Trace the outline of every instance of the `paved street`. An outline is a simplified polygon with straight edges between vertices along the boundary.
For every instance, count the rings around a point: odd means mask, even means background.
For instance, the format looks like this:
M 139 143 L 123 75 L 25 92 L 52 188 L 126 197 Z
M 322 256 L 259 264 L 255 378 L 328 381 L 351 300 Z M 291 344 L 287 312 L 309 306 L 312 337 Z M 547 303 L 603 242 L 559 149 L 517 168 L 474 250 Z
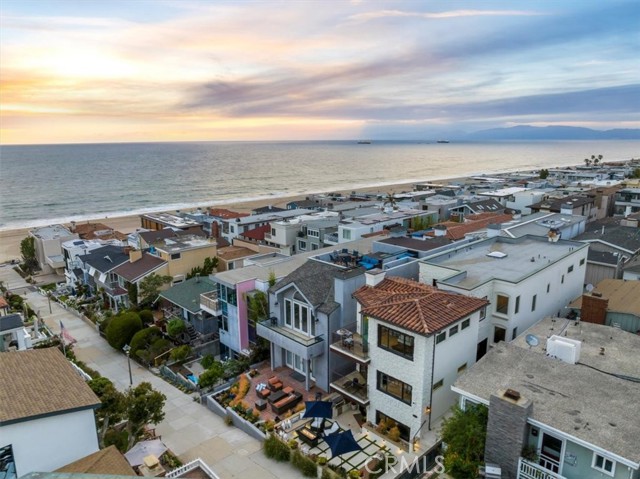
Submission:
M 156 433 L 161 435 L 163 442 L 185 462 L 200 457 L 223 479 L 258 477 L 262 479 L 296 479 L 301 475 L 288 464 L 277 463 L 266 458 L 261 450 L 262 444 L 235 427 L 226 425 L 222 419 L 198 403 L 189 396 L 135 363 L 131 362 L 133 381 L 134 385 L 144 381 L 150 382 L 154 388 L 166 395 L 165 420 L 156 427 Z M 78 358 L 113 381 L 119 389 L 124 390 L 130 385 L 126 356 L 110 347 L 104 339 L 100 337 L 95 327 L 62 308 L 58 303 L 52 302 L 50 314 L 47 298 L 36 292 L 26 292 L 26 298 L 34 311 L 39 311 L 47 326 L 55 333 L 59 333 L 61 320 L 70 334 L 78 341 L 74 348 Z M 0 280 L 11 287 L 22 288 L 22 278 L 9 267 L 0 267 Z

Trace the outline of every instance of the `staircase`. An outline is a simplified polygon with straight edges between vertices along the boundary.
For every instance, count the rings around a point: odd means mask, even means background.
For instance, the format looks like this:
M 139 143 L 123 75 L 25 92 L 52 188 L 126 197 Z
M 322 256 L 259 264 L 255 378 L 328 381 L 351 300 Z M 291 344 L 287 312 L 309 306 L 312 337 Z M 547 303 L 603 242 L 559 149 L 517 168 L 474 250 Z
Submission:
M 188 340 L 189 343 L 193 343 L 198 340 L 200 335 L 191 323 L 185 322 L 186 326 L 186 328 L 185 332 L 189 339 Z

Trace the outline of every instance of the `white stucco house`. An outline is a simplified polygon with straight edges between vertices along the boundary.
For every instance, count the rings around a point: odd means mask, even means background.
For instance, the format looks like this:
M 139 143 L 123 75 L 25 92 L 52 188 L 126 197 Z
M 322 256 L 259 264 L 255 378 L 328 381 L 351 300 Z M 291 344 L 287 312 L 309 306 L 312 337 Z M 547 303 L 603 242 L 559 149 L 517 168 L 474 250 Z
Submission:
M 46 348 L 0 353 L 0 454 L 15 478 L 36 471 L 44 472 L 51 471 L 99 450 L 94 411 L 101 404 L 98 398 L 57 348 Z

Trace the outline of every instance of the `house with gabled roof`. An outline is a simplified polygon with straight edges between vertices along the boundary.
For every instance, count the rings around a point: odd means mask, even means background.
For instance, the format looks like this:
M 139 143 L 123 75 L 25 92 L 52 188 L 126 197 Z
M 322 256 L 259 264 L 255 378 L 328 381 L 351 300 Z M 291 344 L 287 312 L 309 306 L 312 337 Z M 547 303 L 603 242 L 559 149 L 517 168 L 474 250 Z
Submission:
M 123 263 L 113 271 L 120 287 L 128 291 L 132 284 L 136 284 L 136 291 L 140 290 L 140 283 L 143 279 L 152 274 L 165 275 L 169 272 L 166 260 L 139 250 L 129 250 L 129 261 Z M 127 308 L 130 304 L 130 299 L 128 296 L 120 297 L 120 303 L 122 307 Z
M 94 411 L 101 404 L 98 398 L 57 348 L 44 348 L 23 351 L 0 353 L 0 444 L 0 454 L 7 469 L 14 471 L 17 477 L 36 471 L 51 471 L 99 450 Z
M 332 390 L 339 392 L 348 400 L 359 404 L 370 422 L 378 424 L 382 421 L 390 421 L 399 428 L 401 440 L 411 448 L 454 403 L 456 399 L 450 388 L 459 374 L 476 362 L 475 348 L 481 313 L 488 304 L 486 300 L 449 292 L 402 277 L 386 277 L 383 271 L 373 270 L 366 273 L 366 284 L 354 292 L 353 296 L 357 301 L 358 332 L 332 347 L 333 352 L 354 358 L 355 372 L 331 383 Z
M 87 254 L 77 256 L 83 273 L 83 277 L 82 281 L 94 294 L 103 289 L 109 298 L 110 307 L 117 309 L 127 296 L 128 292 L 118 281 L 118 277 L 114 271 L 117 267 L 129 261 L 129 255 L 124 252 L 124 248 L 112 245 L 108 245 L 93 250 Z
M 178 318 L 183 320 L 187 326 L 187 331 L 194 330 L 197 334 L 191 334 L 193 339 L 197 339 L 198 335 L 210 337 L 218 332 L 218 322 L 216 317 L 202 308 L 200 299 L 202 294 L 210 293 L 216 290 L 216 284 L 208 277 L 202 277 L 196 276 L 173 286 L 170 288 L 160 293 L 159 298 L 167 311 L 169 318 Z

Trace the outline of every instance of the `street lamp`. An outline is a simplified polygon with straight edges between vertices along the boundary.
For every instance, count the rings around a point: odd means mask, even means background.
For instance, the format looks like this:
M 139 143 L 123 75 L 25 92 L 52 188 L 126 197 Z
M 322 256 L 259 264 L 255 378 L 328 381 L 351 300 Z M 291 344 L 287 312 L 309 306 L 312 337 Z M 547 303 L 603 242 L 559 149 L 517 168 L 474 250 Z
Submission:
M 48 304 L 50 314 L 52 314 L 51 301 L 51 292 L 47 292 Z
M 130 386 L 131 388 L 133 383 L 132 379 L 132 375 L 130 359 L 130 352 L 131 348 L 128 344 L 123 347 L 123 351 L 124 351 L 127 357 L 128 363 L 128 369 L 130 382 Z

